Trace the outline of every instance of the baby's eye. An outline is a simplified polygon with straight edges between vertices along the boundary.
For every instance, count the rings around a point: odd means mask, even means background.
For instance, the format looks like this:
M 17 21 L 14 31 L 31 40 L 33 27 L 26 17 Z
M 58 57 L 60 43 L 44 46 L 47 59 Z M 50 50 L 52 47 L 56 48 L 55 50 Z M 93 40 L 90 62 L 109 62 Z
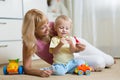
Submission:
M 66 28 L 66 30 L 69 30 L 69 28 Z

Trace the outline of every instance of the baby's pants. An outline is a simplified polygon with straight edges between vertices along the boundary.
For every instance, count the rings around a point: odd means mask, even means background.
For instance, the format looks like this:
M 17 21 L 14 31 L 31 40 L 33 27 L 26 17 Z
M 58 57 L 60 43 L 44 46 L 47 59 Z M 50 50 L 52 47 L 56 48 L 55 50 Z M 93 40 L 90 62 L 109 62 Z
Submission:
M 78 65 L 85 64 L 85 61 L 78 59 L 73 59 L 66 64 L 53 64 L 52 66 L 53 70 L 53 74 L 56 75 L 65 75 L 67 73 L 71 73 L 71 75 L 74 71 L 74 70 Z

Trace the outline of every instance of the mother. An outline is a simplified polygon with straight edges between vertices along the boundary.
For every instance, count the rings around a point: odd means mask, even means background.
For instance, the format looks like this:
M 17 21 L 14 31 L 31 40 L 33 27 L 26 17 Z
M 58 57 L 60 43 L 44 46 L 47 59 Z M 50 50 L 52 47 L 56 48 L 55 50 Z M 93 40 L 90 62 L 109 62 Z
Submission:
M 50 55 L 48 51 L 49 47 L 49 44 L 51 36 L 53 36 L 54 31 L 53 31 L 51 26 L 51 30 L 48 24 L 48 20 L 44 13 L 38 10 L 34 9 L 30 10 L 29 10 L 25 15 L 22 28 L 22 32 L 23 46 L 23 62 L 24 70 L 25 74 L 34 75 L 43 77 L 47 77 L 51 75 L 52 72 L 50 71 L 45 71 L 37 69 L 34 69 L 32 66 L 32 55 L 35 54 L 37 55 L 48 63 L 51 64 L 53 63 L 52 58 L 53 58 L 51 54 Z M 82 39 L 80 39 L 81 43 L 82 43 L 86 45 L 86 49 L 82 52 L 75 55 L 75 58 L 81 58 L 88 62 L 88 64 L 94 68 L 96 70 L 101 70 L 107 66 L 108 67 L 110 67 L 114 62 L 113 58 L 109 55 L 108 55 L 97 49 L 84 40 Z M 84 46 L 82 47 L 81 45 L 81 49 L 83 50 Z

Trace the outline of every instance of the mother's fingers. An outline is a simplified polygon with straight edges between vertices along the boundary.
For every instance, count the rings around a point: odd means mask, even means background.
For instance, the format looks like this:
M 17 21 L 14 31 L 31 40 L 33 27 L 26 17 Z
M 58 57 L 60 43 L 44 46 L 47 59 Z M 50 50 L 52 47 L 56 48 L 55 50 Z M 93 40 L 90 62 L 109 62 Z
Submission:
M 49 77 L 52 73 L 53 72 L 49 70 L 46 70 L 42 71 L 43 72 L 39 75 L 42 77 Z
M 76 44 L 76 47 L 79 48 L 80 51 L 83 51 L 84 50 L 86 46 L 83 44 Z

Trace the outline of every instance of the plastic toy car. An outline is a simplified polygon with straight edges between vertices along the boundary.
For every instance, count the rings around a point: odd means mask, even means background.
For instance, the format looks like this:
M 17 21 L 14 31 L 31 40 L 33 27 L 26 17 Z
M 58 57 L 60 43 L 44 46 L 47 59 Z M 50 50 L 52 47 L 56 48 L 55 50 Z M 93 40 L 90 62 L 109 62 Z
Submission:
M 83 64 L 81 65 L 76 67 L 74 72 L 81 76 L 82 75 L 90 75 L 92 68 L 89 66 L 85 64 Z
M 9 60 L 9 64 L 8 65 L 3 67 L 3 72 L 5 75 L 10 74 L 23 74 L 23 66 L 19 66 L 18 61 L 19 63 L 19 59 L 11 59 L 13 60 Z

